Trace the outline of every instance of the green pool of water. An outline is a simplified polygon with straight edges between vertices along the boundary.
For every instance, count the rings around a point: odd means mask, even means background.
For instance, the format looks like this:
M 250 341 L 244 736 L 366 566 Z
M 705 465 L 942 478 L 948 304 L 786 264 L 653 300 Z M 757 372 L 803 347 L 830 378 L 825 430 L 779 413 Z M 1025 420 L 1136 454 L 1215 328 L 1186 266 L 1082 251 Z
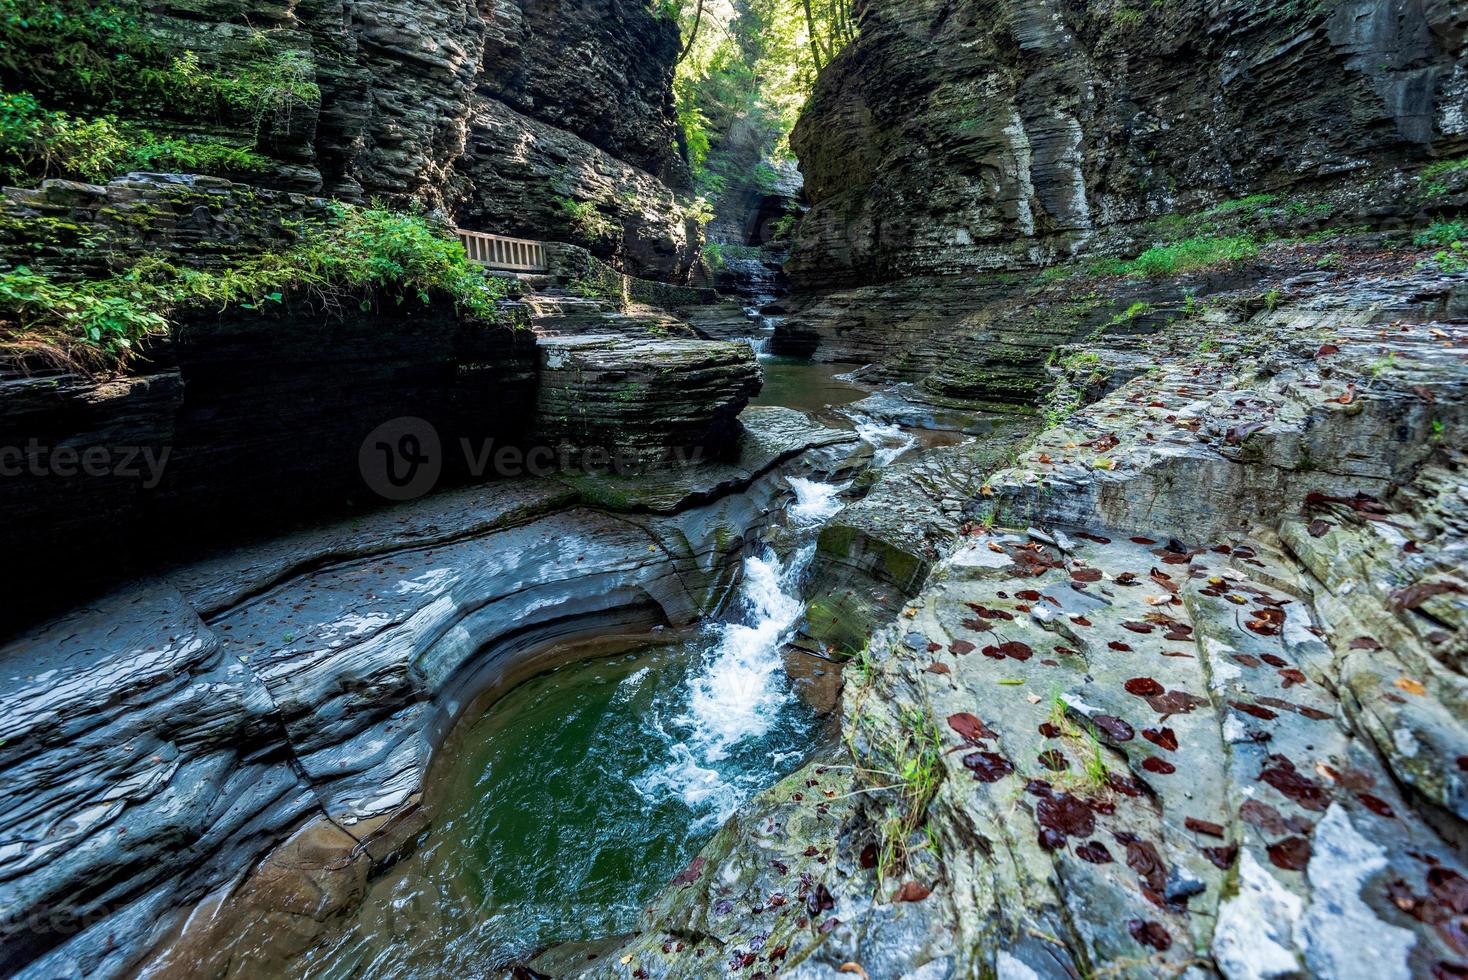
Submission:
M 748 561 L 742 614 L 684 642 L 562 667 L 519 686 L 452 737 L 432 775 L 429 799 L 435 821 L 419 850 L 372 884 L 361 910 L 328 939 L 290 963 L 290 974 L 299 978 L 481 976 L 492 967 L 555 942 L 609 937 L 634 929 L 640 911 L 690 860 L 739 804 L 799 765 L 810 744 L 815 718 L 790 690 L 777 644 L 799 612 L 799 602 L 789 594 L 794 574 L 775 561 Z

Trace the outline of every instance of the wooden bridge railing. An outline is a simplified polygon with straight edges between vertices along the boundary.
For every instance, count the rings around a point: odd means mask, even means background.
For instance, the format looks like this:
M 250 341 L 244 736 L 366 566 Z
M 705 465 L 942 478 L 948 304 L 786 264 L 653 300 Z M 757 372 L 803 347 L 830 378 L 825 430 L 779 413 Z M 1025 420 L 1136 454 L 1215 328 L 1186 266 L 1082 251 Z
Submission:
M 546 273 L 549 269 L 544 243 L 535 241 L 518 239 L 461 229 L 455 229 L 471 261 L 491 269 L 517 272 Z

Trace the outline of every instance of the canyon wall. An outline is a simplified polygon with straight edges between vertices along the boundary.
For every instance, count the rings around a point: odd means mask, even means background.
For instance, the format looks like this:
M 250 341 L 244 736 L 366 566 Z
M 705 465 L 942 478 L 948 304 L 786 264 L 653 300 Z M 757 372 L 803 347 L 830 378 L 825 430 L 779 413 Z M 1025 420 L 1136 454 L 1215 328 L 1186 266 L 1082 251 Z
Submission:
M 442 208 L 466 228 L 578 243 L 640 277 L 684 282 L 698 257 L 703 233 L 692 212 L 691 183 L 673 102 L 672 77 L 679 46 L 677 27 L 644 4 L 615 0 L 310 0 L 284 4 L 268 0 L 174 1 L 151 8 L 141 21 L 150 38 L 209 71 L 247 65 L 242 77 L 267 93 L 250 111 L 207 113 L 142 94 L 126 96 L 126 115 L 165 135 L 217 137 L 256 147 L 270 159 L 265 174 L 220 174 L 286 190 Z M 58 82 L 51 88 L 29 73 L 0 80 L 35 95 L 44 105 L 84 115 L 97 110 Z M 320 98 L 285 97 L 284 91 L 309 92 L 314 84 Z
M 798 289 L 822 290 L 918 275 L 944 275 L 1029 266 L 1107 245 L 1105 231 L 1251 194 L 1385 180 L 1435 158 L 1461 155 L 1468 144 L 1468 69 L 1463 48 L 1468 12 L 1448 0 L 1330 0 L 1318 3 L 1181 0 L 1166 3 L 1054 0 L 859 0 L 860 35 L 823 73 L 793 138 L 814 210 L 801 228 L 788 269 Z

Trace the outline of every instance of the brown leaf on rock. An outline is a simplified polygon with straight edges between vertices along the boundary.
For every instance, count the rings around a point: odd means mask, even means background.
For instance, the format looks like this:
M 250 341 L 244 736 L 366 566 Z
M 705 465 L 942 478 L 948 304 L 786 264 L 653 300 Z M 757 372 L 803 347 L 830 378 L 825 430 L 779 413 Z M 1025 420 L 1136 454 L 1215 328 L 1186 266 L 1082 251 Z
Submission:
M 1220 869 L 1227 870 L 1231 867 L 1236 859 L 1238 848 L 1236 844 L 1217 847 L 1208 847 L 1201 849 L 1204 856 Z
M 949 646 L 949 651 L 956 655 L 968 655 L 976 649 L 975 644 L 965 640 L 955 640 Z
M 998 650 L 1007 657 L 1020 661 L 1028 661 L 1033 655 L 1033 649 L 1026 643 L 1019 641 L 1008 641 L 998 645 Z
M 1321 519 L 1315 519 L 1308 526 L 1308 532 L 1312 538 L 1320 538 L 1327 534 L 1334 527 L 1328 522 Z
M 1253 421 L 1235 426 L 1228 429 L 1225 435 L 1225 443 L 1229 445 L 1240 445 L 1250 436 L 1265 428 L 1265 423 L 1261 421 Z
M 1064 835 L 1084 838 L 1093 835 L 1095 828 L 1095 818 L 1093 810 L 1083 801 L 1068 793 L 1041 798 L 1036 804 L 1035 813 L 1037 822 L 1043 827 Z
M 1164 925 L 1153 920 L 1132 919 L 1128 923 L 1128 931 L 1139 944 L 1149 946 L 1161 952 L 1168 950 L 1172 943 L 1171 935 Z
M 824 883 L 820 883 L 807 895 L 806 906 L 807 910 L 812 917 L 816 916 L 822 911 L 834 909 L 835 903 L 835 898 Z
M 691 884 L 698 879 L 707 862 L 705 858 L 700 856 L 694 858 L 688 867 L 673 878 L 672 883 L 681 886 L 685 886 Z
M 1395 817 L 1393 809 L 1387 802 L 1371 794 L 1362 792 L 1357 794 L 1357 799 L 1368 809 L 1379 816 L 1390 819 Z
M 976 715 L 966 712 L 952 714 L 947 720 L 948 725 L 966 741 L 971 744 L 977 744 L 984 740 L 991 740 L 999 737 Z
M 1063 753 L 1056 749 L 1050 749 L 1039 754 L 1038 761 L 1041 766 L 1052 771 L 1059 772 L 1067 770 L 1070 764 Z
M 1162 684 L 1150 677 L 1140 677 L 1127 680 L 1124 685 L 1125 690 L 1132 695 L 1140 697 L 1148 697 L 1162 695 L 1165 690 Z
M 1123 839 L 1127 848 L 1127 864 L 1149 888 L 1158 893 L 1164 891 L 1168 874 L 1166 866 L 1154 844 L 1130 834 L 1122 836 L 1118 834 L 1118 839 Z
M 928 886 L 918 882 L 909 880 L 903 883 L 892 896 L 892 902 L 919 902 L 932 895 L 932 889 Z
M 1409 694 L 1420 697 L 1426 696 L 1427 690 L 1425 685 L 1421 682 L 1412 678 L 1403 677 L 1396 679 L 1393 683 L 1397 688 Z
M 1455 915 L 1468 914 L 1468 880 L 1458 872 L 1448 868 L 1434 867 L 1429 870 L 1427 876 L 1428 889 L 1433 898 Z
M 1003 756 L 990 752 L 976 752 L 963 757 L 962 761 L 964 766 L 972 771 L 975 780 L 986 783 L 994 783 L 1014 772 L 1014 766 Z
M 940 662 L 935 662 L 925 667 L 925 672 L 937 675 L 947 675 L 951 673 L 951 669 L 947 665 Z
M 1164 694 L 1147 697 L 1148 702 L 1152 709 L 1166 718 L 1176 714 L 1190 714 L 1193 710 L 1210 703 L 1205 699 L 1180 690 L 1170 690 Z
M 1178 593 L 1178 587 L 1170 576 L 1154 567 L 1150 572 L 1150 577 L 1162 587 L 1172 593 Z
M 1277 809 L 1266 803 L 1251 799 L 1244 801 L 1240 808 L 1240 818 L 1245 822 L 1267 833 L 1274 834 L 1281 834 L 1287 829 L 1284 819 Z
M 1143 736 L 1150 742 L 1169 751 L 1176 751 L 1179 745 L 1175 731 L 1168 726 L 1158 729 L 1147 728 L 1142 731 Z
M 1103 864 L 1112 863 L 1114 859 L 1109 851 L 1102 842 L 1093 840 L 1080 845 L 1075 850 L 1076 856 L 1092 864 Z
M 1131 741 L 1135 736 L 1135 731 L 1133 727 L 1121 718 L 1105 714 L 1095 716 L 1092 720 L 1093 724 L 1112 741 L 1121 742 Z
M 1307 867 L 1312 853 L 1311 844 L 1306 838 L 1296 836 L 1286 838 L 1268 846 L 1267 853 L 1272 863 L 1285 870 L 1302 871 Z
M 1144 794 L 1144 789 L 1142 784 L 1132 777 L 1123 775 L 1115 772 L 1110 772 L 1107 776 L 1107 784 L 1110 789 L 1124 796 L 1131 797 L 1138 797 Z
M 1278 718 L 1278 713 L 1256 705 L 1234 699 L 1231 699 L 1228 703 L 1237 710 L 1263 720 L 1273 720 Z
M 1185 817 L 1185 825 L 1188 830 L 1218 838 L 1225 838 L 1225 830 L 1222 825 L 1192 817 Z
M 1468 594 L 1468 589 L 1458 582 L 1444 580 L 1424 581 L 1391 593 L 1395 608 L 1400 611 L 1416 609 L 1434 596 L 1446 594 Z
M 1259 779 L 1294 801 L 1305 809 L 1323 812 L 1329 807 L 1330 795 L 1314 780 L 1300 773 L 1289 760 L 1279 756 L 1270 756 L 1271 764 L 1261 772 Z

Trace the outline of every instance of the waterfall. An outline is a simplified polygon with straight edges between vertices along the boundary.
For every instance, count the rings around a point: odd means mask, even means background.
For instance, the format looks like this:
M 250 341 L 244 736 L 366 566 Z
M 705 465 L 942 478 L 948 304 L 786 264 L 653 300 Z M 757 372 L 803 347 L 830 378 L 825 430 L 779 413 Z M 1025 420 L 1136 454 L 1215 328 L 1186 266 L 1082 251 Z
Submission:
M 639 778 L 634 785 L 650 803 L 676 798 L 696 814 L 696 828 L 721 825 L 752 792 L 765 785 L 787 756 L 759 743 L 790 719 L 797 702 L 786 677 L 782 652 L 804 612 L 799 582 L 815 553 L 815 531 L 841 507 L 839 486 L 796 478 L 789 480 L 796 497 L 787 514 L 800 542 L 793 553 L 783 561 L 771 551 L 745 559 L 735 616 L 709 628 L 703 658 L 674 697 L 670 720 L 652 719 L 650 727 L 668 745 L 670 761 Z

